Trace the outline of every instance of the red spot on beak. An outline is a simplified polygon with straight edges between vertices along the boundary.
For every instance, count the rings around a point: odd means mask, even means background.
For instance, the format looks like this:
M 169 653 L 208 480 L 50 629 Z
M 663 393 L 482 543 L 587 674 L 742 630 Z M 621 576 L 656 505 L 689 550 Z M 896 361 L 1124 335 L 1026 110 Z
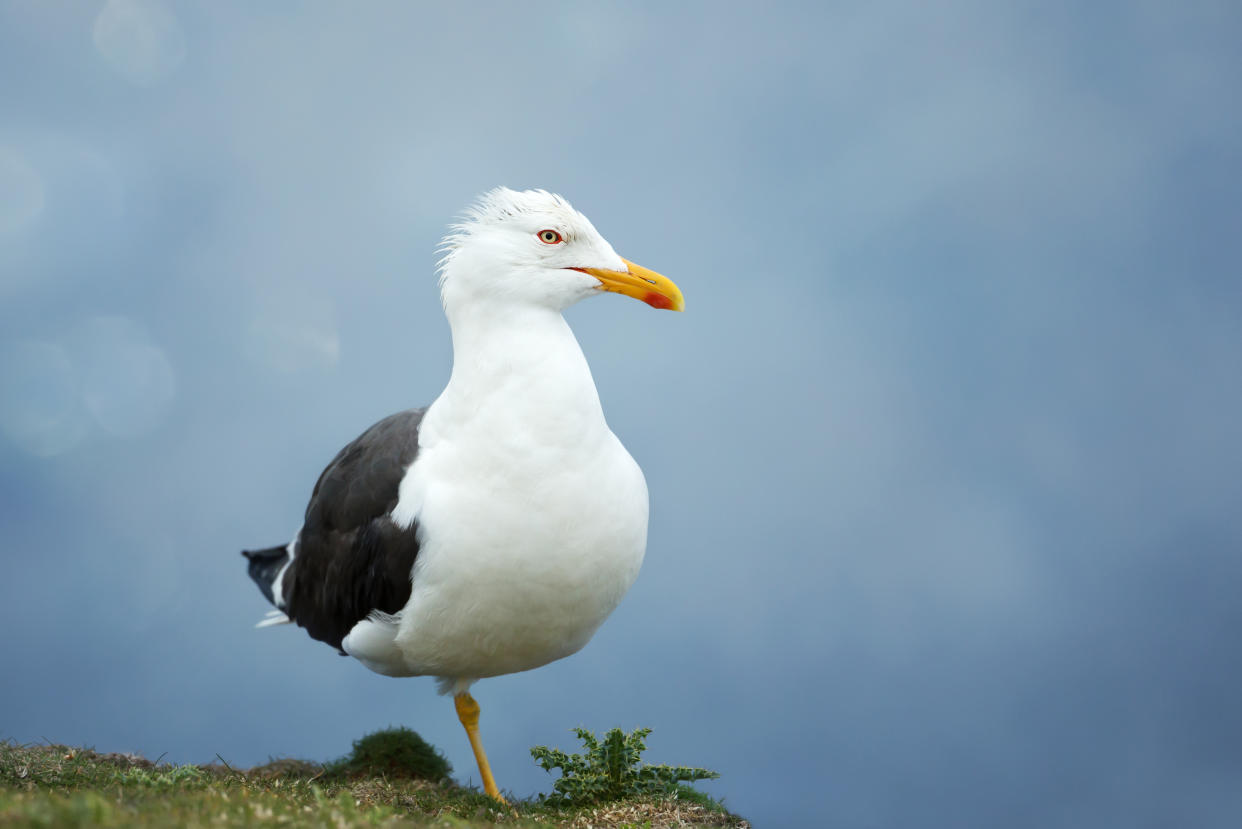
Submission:
M 643 298 L 644 302 L 654 308 L 659 309 L 669 309 L 672 305 L 672 301 L 667 297 L 662 294 L 652 292 L 648 292 Z

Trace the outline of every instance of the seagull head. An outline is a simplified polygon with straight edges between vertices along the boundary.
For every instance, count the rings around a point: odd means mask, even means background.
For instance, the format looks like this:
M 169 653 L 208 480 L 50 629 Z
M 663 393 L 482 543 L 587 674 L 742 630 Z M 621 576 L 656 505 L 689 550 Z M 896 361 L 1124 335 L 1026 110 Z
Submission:
M 446 310 L 488 304 L 525 304 L 549 308 L 558 312 L 587 297 L 602 292 L 614 292 L 637 298 L 656 308 L 683 311 L 684 302 L 680 289 L 668 278 L 621 258 L 588 220 L 560 196 L 540 190 L 516 191 L 501 187 L 484 194 L 443 241 L 440 268 L 441 293 Z

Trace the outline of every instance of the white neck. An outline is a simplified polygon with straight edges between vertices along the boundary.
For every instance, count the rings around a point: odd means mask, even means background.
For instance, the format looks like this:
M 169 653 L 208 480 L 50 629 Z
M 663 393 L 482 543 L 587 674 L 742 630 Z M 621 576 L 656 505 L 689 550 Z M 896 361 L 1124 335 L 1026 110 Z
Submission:
M 448 430 L 486 431 L 492 440 L 524 440 L 566 445 L 599 437 L 607 428 L 591 373 L 576 338 L 559 311 L 528 304 L 475 302 L 464 308 L 446 308 L 452 332 L 454 359 L 450 381 L 428 414 L 430 428 L 437 437 L 455 438 Z

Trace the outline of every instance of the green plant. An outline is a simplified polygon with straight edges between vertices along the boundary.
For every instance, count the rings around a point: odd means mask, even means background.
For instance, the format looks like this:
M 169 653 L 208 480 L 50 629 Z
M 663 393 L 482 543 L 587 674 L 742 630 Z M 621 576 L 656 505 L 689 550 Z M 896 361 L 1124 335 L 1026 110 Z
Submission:
M 608 731 L 600 741 L 587 729 L 575 728 L 575 733 L 585 746 L 586 754 L 569 754 L 543 746 L 531 748 L 531 755 L 544 770 L 561 769 L 561 775 L 553 784 L 554 793 L 543 798 L 553 806 L 584 805 L 636 796 L 669 794 L 679 790 L 680 784 L 719 777 L 718 773 L 708 769 L 640 763 L 640 754 L 646 750 L 645 738 L 652 732 L 650 728 L 639 728 L 627 735 L 617 728 Z
M 371 733 L 354 742 L 352 754 L 325 766 L 327 776 L 360 777 L 380 776 L 392 779 L 422 779 L 436 781 L 449 777 L 452 767 L 442 754 L 413 730 L 403 727 L 396 727 Z
M 207 775 L 197 767 L 187 765 L 183 766 L 122 769 L 113 773 L 114 781 L 123 786 L 135 786 L 162 790 L 200 788 L 207 783 Z

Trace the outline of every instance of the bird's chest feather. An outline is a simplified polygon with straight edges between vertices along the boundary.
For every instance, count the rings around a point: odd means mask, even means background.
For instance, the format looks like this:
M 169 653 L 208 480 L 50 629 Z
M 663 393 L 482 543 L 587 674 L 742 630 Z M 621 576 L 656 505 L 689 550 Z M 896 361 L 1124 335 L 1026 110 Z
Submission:
M 480 676 L 529 669 L 577 651 L 617 605 L 636 577 L 645 549 L 648 512 L 647 490 L 640 469 L 607 428 L 594 443 L 565 446 L 532 439 L 497 441 L 445 440 L 424 448 L 402 485 L 401 499 L 416 499 L 420 550 L 413 573 L 413 591 L 403 616 L 399 641 L 408 658 L 430 674 Z
M 648 494 L 640 470 L 611 434 L 591 451 L 555 447 L 490 444 L 486 449 L 450 444 L 427 450 L 411 481 L 420 496 L 417 520 L 429 568 L 439 554 L 451 559 L 453 572 L 470 570 L 473 578 L 504 578 L 527 582 L 538 580 L 565 588 L 613 565 L 613 559 L 628 557 L 645 545 Z

